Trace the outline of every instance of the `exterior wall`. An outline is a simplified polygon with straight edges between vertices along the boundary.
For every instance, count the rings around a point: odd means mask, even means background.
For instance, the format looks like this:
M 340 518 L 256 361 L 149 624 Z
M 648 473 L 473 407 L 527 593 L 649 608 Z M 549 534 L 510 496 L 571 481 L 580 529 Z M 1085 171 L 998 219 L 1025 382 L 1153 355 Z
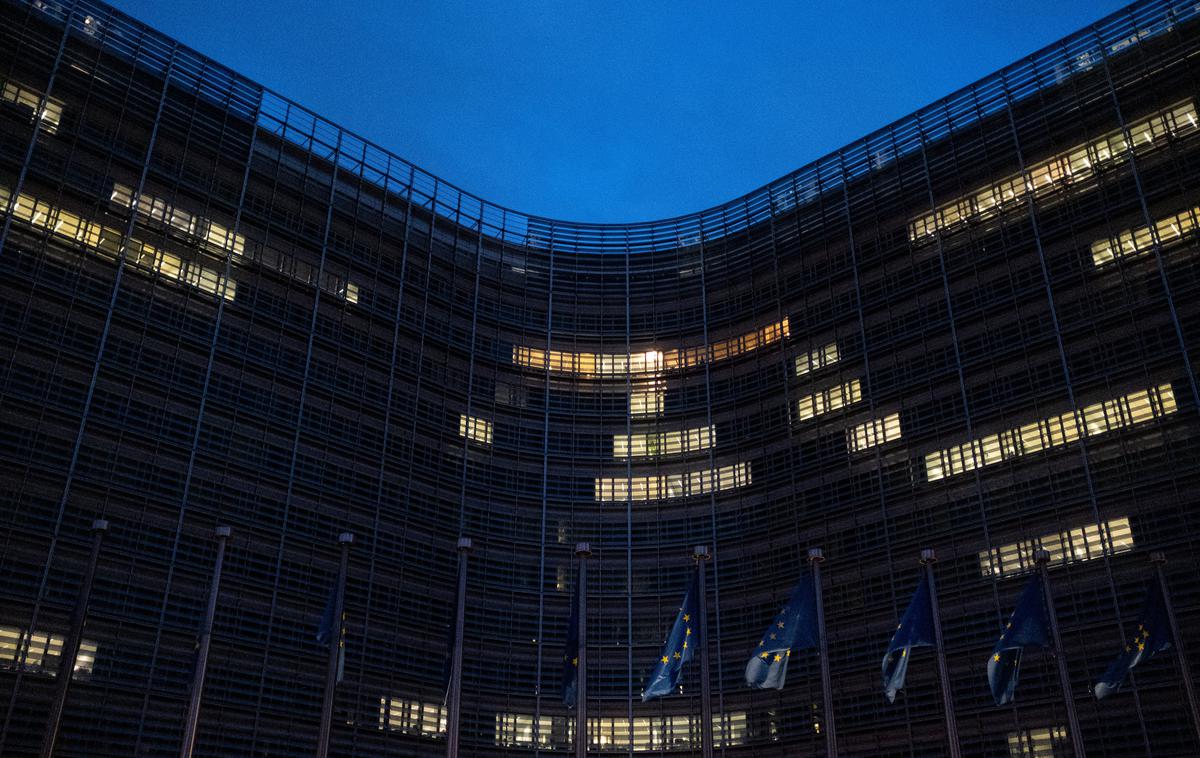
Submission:
M 1200 99 L 1200 20 L 1189 3 L 1144 2 L 746 197 L 692 216 L 630 227 L 581 225 L 524 216 L 480 201 L 98 3 L 1 2 L 0 11 L 0 185 L 0 471 L 0 631 L 64 636 L 94 517 L 111 520 L 85 635 L 95 662 L 78 670 L 57 751 L 60 756 L 176 755 L 218 523 L 232 527 L 197 750 L 203 755 L 308 755 L 315 742 L 325 659 L 312 638 L 337 570 L 337 533 L 355 532 L 347 589 L 347 676 L 337 695 L 334 754 L 437 755 L 458 534 L 474 536 L 465 635 L 464 745 L 473 756 L 567 748 L 567 713 L 556 697 L 577 541 L 590 541 L 589 694 L 601 751 L 698 750 L 696 670 L 686 673 L 684 695 L 641 704 L 637 695 L 684 588 L 692 544 L 715 546 L 709 603 L 714 692 L 729 756 L 822 754 L 820 678 L 814 655 L 794 655 L 786 690 L 755 693 L 741 683 L 745 658 L 801 573 L 808 546 L 825 548 L 825 595 L 841 749 L 852 756 L 930 756 L 945 750 L 933 657 L 922 654 L 895 706 L 881 697 L 879 667 L 887 641 L 917 581 L 918 549 L 936 546 L 943 620 L 965 756 L 1009 756 L 1017 740 L 1052 741 L 1066 721 L 1050 655 L 1027 655 L 1016 708 L 991 706 L 984 662 L 1021 588 L 1030 539 L 1057 550 L 1051 575 L 1089 755 L 1196 755 L 1171 653 L 1137 670 L 1138 690 L 1095 703 L 1088 692 L 1137 614 L 1149 550 L 1163 550 L 1187 648 L 1200 651 L 1196 350 L 1200 348 L 1200 270 L 1190 211 L 1200 205 L 1200 131 L 1182 106 Z M 10 656 L 0 663 L 1 754 L 35 751 L 54 684 L 53 667 Z M 1108 157 L 1095 146 L 1107 138 L 1126 140 Z M 1016 175 L 1011 194 L 979 199 Z

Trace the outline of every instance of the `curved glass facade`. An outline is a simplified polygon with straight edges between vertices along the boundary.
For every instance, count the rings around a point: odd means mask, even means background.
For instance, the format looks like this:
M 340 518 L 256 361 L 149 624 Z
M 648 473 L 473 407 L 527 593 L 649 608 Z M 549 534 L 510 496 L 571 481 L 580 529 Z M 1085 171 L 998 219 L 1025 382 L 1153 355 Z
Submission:
M 1200 8 L 1189 2 L 1144 1 L 740 199 L 694 215 L 639 225 L 588 225 L 531 217 L 481 201 L 98 2 L 1 1 L 0 8 L 0 564 L 0 754 L 27 755 L 38 746 L 95 517 L 110 520 L 56 755 L 176 755 L 220 524 L 233 527 L 217 608 L 197 755 L 311 755 L 316 742 L 326 657 L 313 638 L 338 570 L 338 533 L 354 533 L 346 587 L 346 664 L 335 702 L 332 755 L 441 755 L 445 749 L 444 667 L 461 533 L 475 539 L 466 598 L 462 741 L 469 756 L 568 752 L 572 718 L 557 696 L 578 541 L 589 542 L 588 698 L 593 751 L 699 753 L 697 666 L 685 671 L 682 694 L 642 704 L 638 696 L 686 586 L 692 545 L 713 546 L 708 598 L 716 745 L 726 756 L 824 755 L 822 692 L 816 656 L 794 655 L 783 691 L 750 691 L 743 666 L 803 569 L 807 547 L 822 546 L 834 703 L 844 756 L 931 756 L 947 751 L 933 656 L 913 660 L 907 688 L 892 706 L 882 697 L 879 662 L 918 577 L 918 550 L 934 546 L 952 689 L 965 756 L 1070 755 L 1061 690 L 1050 654 L 1028 654 L 1015 707 L 992 706 L 984 666 L 1040 546 L 1046 547 L 1084 741 L 1091 756 L 1199 754 L 1172 652 L 1137 670 L 1137 689 L 1097 703 L 1088 690 L 1135 624 L 1150 551 L 1164 550 L 1186 649 L 1200 649 L 1196 351 L 1199 347 Z

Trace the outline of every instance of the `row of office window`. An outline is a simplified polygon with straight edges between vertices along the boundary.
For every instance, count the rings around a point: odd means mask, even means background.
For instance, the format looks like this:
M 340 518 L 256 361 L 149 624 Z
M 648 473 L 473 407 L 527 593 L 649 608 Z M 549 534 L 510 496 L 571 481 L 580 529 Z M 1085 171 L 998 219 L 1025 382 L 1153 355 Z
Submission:
M 1200 207 L 1195 207 L 1159 220 L 1152 225 L 1141 226 L 1122 231 L 1115 236 L 1098 240 L 1092 243 L 1091 250 L 1094 265 L 1099 267 L 1121 258 L 1132 258 L 1149 252 L 1156 243 L 1165 248 L 1180 242 L 1197 229 L 1197 214 L 1200 214 Z
M 1123 130 L 1115 130 L 1097 139 L 1078 145 L 1000 181 L 988 184 L 937 208 L 934 212 L 920 216 L 909 223 L 908 236 L 914 242 L 930 237 L 939 231 L 945 232 L 973 220 L 981 220 L 1020 206 L 1028 196 L 1043 197 L 1088 177 L 1104 166 L 1128 159 L 1130 155 L 1148 152 L 1165 144 L 1163 137 L 1191 132 L 1197 129 L 1197 114 L 1194 102 L 1189 100 L 1171 107 L 1164 112 L 1130 123 L 1128 141 Z
M 1008 733 L 1009 758 L 1056 758 L 1066 753 L 1069 744 L 1065 726 L 1054 726 L 1041 728 L 1025 729 Z
M 493 443 L 494 427 L 492 422 L 477 417 L 460 414 L 459 435 L 463 437 L 488 446 Z
M 861 401 L 862 397 L 861 384 L 860 379 L 853 379 L 847 382 L 814 392 L 799 399 L 798 404 L 798 417 L 801 421 L 806 420 L 835 411 Z
M 11 626 L 0 626 L 0 668 L 15 669 L 20 668 L 25 671 L 45 673 L 56 676 L 59 670 L 65 638 L 45 631 L 34 631 L 30 634 L 27 630 Z M 98 642 L 82 639 L 73 665 L 72 677 L 76 679 L 89 677 L 93 670 L 98 652 Z M 23 663 L 20 660 L 21 647 L 28 644 Z
M 523 367 L 560 373 L 567 373 L 590 377 L 622 377 L 630 375 L 647 375 L 656 376 L 665 371 L 677 370 L 729 359 L 761 348 L 791 336 L 788 318 L 760 328 L 752 332 L 700 347 L 668 350 L 610 354 L 580 353 L 535 348 L 513 345 L 513 364 Z
M 4 83 L 0 90 L 0 100 L 17 105 L 29 111 L 31 120 L 37 122 L 39 129 L 48 134 L 55 135 L 61 121 L 63 110 L 63 104 L 51 98 L 45 98 L 44 104 L 42 93 L 15 82 L 10 81 Z
M 846 430 L 847 442 L 847 448 L 852 453 L 860 452 L 869 448 L 898 440 L 902 437 L 899 413 L 893 413 L 881 418 L 872 419 Z
M 795 360 L 795 372 L 797 376 L 802 376 L 834 364 L 838 362 L 839 358 L 838 348 L 836 342 L 812 350 L 803 355 L 797 356 Z
M 665 404 L 665 388 L 661 382 L 652 381 L 644 385 L 635 386 L 630 391 L 629 409 L 631 417 L 636 418 L 652 417 L 660 415 L 664 412 Z
M 700 716 L 691 714 L 648 717 L 594 717 L 588 719 L 588 749 L 601 751 L 660 751 L 697 749 L 701 746 Z M 574 717 L 542 715 L 535 720 L 533 715 L 509 713 L 496 713 L 496 745 L 506 747 L 538 747 L 544 749 L 569 749 L 574 741 Z M 747 736 L 747 714 L 743 712 L 729 712 L 716 715 L 713 720 L 713 742 L 716 747 L 730 747 L 745 744 Z
M 1022 456 L 1072 443 L 1086 437 L 1091 437 L 1158 418 L 1176 411 L 1177 407 L 1171 385 L 1164 384 L 1142 390 L 1036 421 L 927 454 L 925 458 L 926 478 L 931 482 Z
M 661 475 L 622 477 L 603 477 L 594 479 L 595 501 L 606 502 L 645 501 L 692 496 L 738 488 L 751 485 L 751 469 L 748 461 L 710 469 Z
M 1049 565 L 1054 566 L 1097 559 L 1134 550 L 1134 541 L 1130 522 L 1127 517 L 1120 517 L 1095 524 L 1091 524 L 993 548 L 979 553 L 980 572 L 984 576 L 999 576 L 1004 577 L 1029 572 L 1035 569 L 1035 554 L 1038 549 L 1045 549 L 1050 553 Z
M 635 457 L 647 457 L 685 454 L 710 449 L 715 443 L 715 435 L 712 426 L 705 426 L 685 430 L 617 435 L 613 437 L 614 457 L 620 459 Z
M 119 231 L 85 219 L 65 209 L 55 207 L 22 192 L 14 199 L 9 188 L 0 186 L 0 207 L 8 207 L 10 202 L 13 217 L 37 229 L 45 230 L 56 237 L 77 243 L 111 261 L 116 261 L 120 254 L 122 235 Z M 130 237 L 127 248 L 126 262 L 134 269 L 193 287 L 208 294 L 234 300 L 237 283 L 218 272 Z

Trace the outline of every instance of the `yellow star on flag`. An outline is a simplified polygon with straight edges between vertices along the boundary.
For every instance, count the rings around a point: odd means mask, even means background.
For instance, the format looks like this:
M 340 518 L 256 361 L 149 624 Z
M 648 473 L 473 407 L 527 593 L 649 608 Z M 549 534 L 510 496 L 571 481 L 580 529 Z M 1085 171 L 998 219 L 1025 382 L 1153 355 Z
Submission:
M 661 658 L 661 662 L 664 664 L 668 663 L 668 659 L 666 655 Z

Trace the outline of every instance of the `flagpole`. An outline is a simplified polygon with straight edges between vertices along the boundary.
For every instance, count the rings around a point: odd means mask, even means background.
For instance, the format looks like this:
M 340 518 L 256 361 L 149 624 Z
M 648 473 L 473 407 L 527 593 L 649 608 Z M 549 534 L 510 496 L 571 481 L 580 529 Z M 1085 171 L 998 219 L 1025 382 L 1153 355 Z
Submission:
M 454 641 L 451 663 L 450 689 L 448 701 L 447 758 L 458 758 L 459 748 L 460 702 L 461 691 L 463 638 L 468 559 L 472 546 L 472 540 L 467 537 L 459 537 L 457 544 L 459 558 Z
M 706 579 L 705 569 L 707 561 L 712 558 L 708 546 L 700 545 L 694 548 L 692 557 L 697 562 L 700 648 L 701 704 L 702 711 L 701 718 L 702 758 L 713 758 L 712 716 L 708 636 L 707 624 Z
M 1165 554 L 1161 551 L 1153 551 L 1149 557 L 1154 564 L 1162 598 L 1169 622 L 1172 642 L 1176 649 L 1176 657 L 1179 667 L 1190 709 L 1191 718 L 1198 741 L 1200 741 L 1200 708 L 1194 686 L 1173 607 L 1165 577 L 1164 566 L 1166 562 Z
M 580 542 L 576 544 L 575 554 L 578 558 L 578 596 L 577 621 L 578 647 L 577 651 L 578 661 L 576 676 L 576 713 L 575 736 L 575 758 L 586 758 L 588 742 L 587 737 L 587 658 L 586 648 L 587 642 L 587 559 L 591 556 L 590 543 Z
M 1085 754 L 1084 746 L 1061 639 L 1053 595 L 1048 575 L 1049 550 L 1038 548 L 1034 556 L 1042 580 L 1044 597 L 1048 612 L 1060 683 L 1065 703 L 1074 754 L 1076 758 L 1084 758 Z
M 103 538 L 109 527 L 108 520 L 96 519 L 92 524 L 93 540 L 89 562 L 81 583 L 77 600 L 72 612 L 69 631 L 61 652 L 56 677 L 56 692 L 50 709 L 41 751 L 42 758 L 52 758 L 68 693 L 74 674 L 74 666 L 81 643 L 81 639 Z M 31 637 L 35 630 L 31 629 L 27 634 Z
M 231 534 L 231 528 L 227 526 L 217 526 L 213 533 L 218 545 L 205 618 L 201 627 L 196 661 L 180 755 L 180 758 L 191 758 L 198 729 L 198 721 L 209 653 L 213 626 L 227 541 Z
M 349 551 L 354 539 L 354 534 L 347 532 L 340 534 L 338 540 L 340 547 L 340 565 L 335 587 L 335 598 L 332 618 L 332 622 L 335 626 L 330 638 L 328 659 L 317 751 L 316 758 L 327 758 L 331 739 L 332 719 L 335 692 L 344 643 L 344 625 L 343 620 L 345 600 L 345 584 L 348 567 Z
M 940 617 L 933 566 L 937 559 L 935 549 L 927 548 L 921 551 L 920 560 L 925 569 L 934 628 L 939 678 L 941 685 L 946 729 L 950 750 L 951 758 L 961 758 L 961 749 L 957 728 Z
M 819 647 L 824 703 L 824 723 L 827 749 L 826 754 L 831 758 L 838 756 L 838 748 L 834 715 L 832 689 L 823 601 L 823 591 L 821 579 L 821 565 L 825 559 L 821 548 L 809 548 L 807 553 L 812 573 L 819 635 Z

